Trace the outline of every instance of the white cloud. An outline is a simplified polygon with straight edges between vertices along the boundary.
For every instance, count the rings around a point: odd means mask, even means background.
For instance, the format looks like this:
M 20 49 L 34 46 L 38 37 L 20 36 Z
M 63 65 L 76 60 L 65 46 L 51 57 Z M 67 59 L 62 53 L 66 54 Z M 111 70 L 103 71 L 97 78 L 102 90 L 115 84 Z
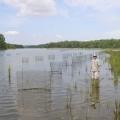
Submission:
M 59 34 L 56 34 L 56 38 L 61 39 L 63 39 L 63 36 Z
M 66 4 L 72 7 L 78 7 L 83 16 L 87 17 L 88 20 L 94 21 L 94 23 L 96 23 L 100 25 L 101 23 L 101 26 L 111 28 L 113 27 L 113 29 L 119 29 L 120 25 L 119 24 L 120 19 L 120 15 L 118 11 L 120 11 L 120 0 L 64 0 Z
M 115 8 L 120 8 L 120 0 L 65 0 L 65 3 L 71 6 L 77 6 L 86 7 L 90 7 L 94 9 L 99 11 L 103 11 Z
M 65 9 L 62 8 L 60 9 L 59 10 L 59 15 L 65 17 L 66 18 L 70 18 L 70 15 L 68 10 L 64 8 Z
M 5 4 L 9 5 L 17 9 L 18 11 L 18 15 L 23 15 L 38 16 L 42 16 L 55 15 L 57 12 L 56 4 L 55 0 L 2 0 Z
M 17 31 L 6 31 L 8 32 L 4 32 L 3 34 L 9 36 L 19 35 L 18 34 L 20 33 Z
M 116 38 L 117 39 L 118 38 L 119 40 L 120 36 L 120 30 L 116 30 L 111 32 L 106 32 L 103 36 L 103 37 L 108 38 Z

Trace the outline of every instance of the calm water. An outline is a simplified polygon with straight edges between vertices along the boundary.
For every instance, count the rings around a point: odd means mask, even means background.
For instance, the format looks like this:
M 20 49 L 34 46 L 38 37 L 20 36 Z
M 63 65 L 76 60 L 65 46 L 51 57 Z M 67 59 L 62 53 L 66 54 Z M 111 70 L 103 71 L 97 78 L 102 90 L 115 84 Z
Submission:
M 109 55 L 105 54 L 102 50 L 76 49 L 24 49 L 20 50 L 16 50 L 0 51 L 0 120 L 102 120 L 116 120 L 118 114 L 115 114 L 117 102 L 119 102 L 120 98 L 120 86 L 119 81 L 115 81 L 113 75 L 111 71 L 111 67 L 108 62 Z M 95 51 L 98 55 L 100 60 L 101 66 L 100 71 L 100 79 L 97 81 L 91 80 L 90 68 L 91 56 Z M 7 71 L 10 65 L 10 72 Z

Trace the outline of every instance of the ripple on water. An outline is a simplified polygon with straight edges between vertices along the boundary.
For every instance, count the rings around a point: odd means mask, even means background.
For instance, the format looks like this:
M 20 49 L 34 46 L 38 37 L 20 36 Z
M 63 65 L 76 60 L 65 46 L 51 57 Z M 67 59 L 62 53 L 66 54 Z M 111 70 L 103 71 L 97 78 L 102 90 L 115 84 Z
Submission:
M 3 87 L 1 83 L 0 88 L 0 120 L 17 120 L 18 118 L 18 114 L 17 107 L 16 96 L 15 98 L 16 95 L 12 88 L 8 85 L 5 85 L 4 83 Z

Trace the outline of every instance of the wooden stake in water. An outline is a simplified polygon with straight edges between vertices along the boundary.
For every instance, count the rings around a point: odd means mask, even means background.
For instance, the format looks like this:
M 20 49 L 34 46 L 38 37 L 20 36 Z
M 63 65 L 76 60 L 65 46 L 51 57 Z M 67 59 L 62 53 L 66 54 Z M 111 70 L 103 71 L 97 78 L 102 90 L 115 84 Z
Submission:
M 11 66 L 9 65 L 8 69 L 8 73 L 9 83 L 11 83 Z

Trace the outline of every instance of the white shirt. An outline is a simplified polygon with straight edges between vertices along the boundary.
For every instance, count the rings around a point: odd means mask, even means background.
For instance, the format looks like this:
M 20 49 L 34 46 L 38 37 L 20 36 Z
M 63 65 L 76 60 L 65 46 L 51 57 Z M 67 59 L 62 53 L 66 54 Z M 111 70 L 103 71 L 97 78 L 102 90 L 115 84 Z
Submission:
M 92 59 L 91 67 L 91 71 L 94 72 L 98 72 L 99 70 L 99 65 L 100 67 L 99 60 L 97 59 Z

